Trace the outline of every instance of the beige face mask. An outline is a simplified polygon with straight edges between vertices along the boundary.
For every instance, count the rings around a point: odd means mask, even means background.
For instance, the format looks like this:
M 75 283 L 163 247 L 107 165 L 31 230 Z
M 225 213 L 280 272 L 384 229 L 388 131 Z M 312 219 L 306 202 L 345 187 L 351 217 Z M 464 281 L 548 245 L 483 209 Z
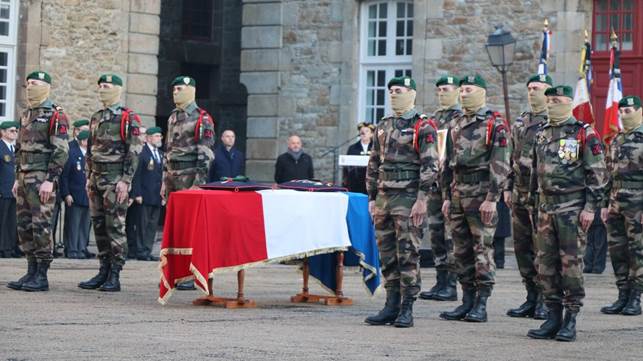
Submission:
M 528 102 L 531 109 L 533 113 L 541 113 L 547 110 L 547 98 L 544 93 L 546 89 L 540 89 L 538 90 L 533 90 L 528 92 Z
M 456 88 L 456 89 L 452 91 L 442 92 L 438 92 L 438 98 L 439 104 L 441 109 L 447 109 L 457 104 L 458 103 L 459 95 L 459 88 Z
M 643 108 L 639 108 L 639 109 L 633 112 L 626 114 L 621 115 L 621 119 L 623 126 L 623 130 L 627 133 L 637 128 L 642 124 L 643 118 Z
M 560 124 L 568 120 L 572 115 L 572 104 L 570 103 L 565 104 L 561 103 L 556 104 L 552 103 L 547 105 L 549 119 L 549 123 L 555 125 Z
M 461 95 L 461 101 L 465 114 L 469 115 L 473 114 L 486 105 L 486 90 L 477 86 L 473 92 L 465 95 Z
M 405 113 L 412 109 L 414 106 L 416 95 L 416 91 L 411 89 L 407 92 L 398 94 L 391 94 L 390 96 L 391 106 L 394 112 L 398 117 Z
M 173 99 L 175 104 L 178 109 L 184 109 L 193 102 L 195 101 L 195 94 L 196 90 L 195 87 L 189 86 L 185 86 L 182 90 L 175 93 L 173 93 Z
M 30 108 L 34 108 L 38 106 L 44 102 L 49 96 L 51 88 L 49 84 L 38 84 L 40 85 L 32 84 L 28 84 L 26 88 L 26 95 Z
M 100 101 L 104 106 L 108 107 L 113 105 L 119 102 L 122 90 L 122 86 L 114 86 L 111 88 L 99 88 L 98 92 L 98 96 Z

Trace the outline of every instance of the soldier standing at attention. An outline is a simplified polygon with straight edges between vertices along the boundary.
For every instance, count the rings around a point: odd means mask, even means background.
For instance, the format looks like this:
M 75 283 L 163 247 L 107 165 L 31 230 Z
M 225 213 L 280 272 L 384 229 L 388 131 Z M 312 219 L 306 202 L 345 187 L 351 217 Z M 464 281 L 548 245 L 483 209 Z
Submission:
M 198 186 L 207 183 L 209 166 L 215 158 L 212 149 L 215 140 L 214 123 L 213 118 L 204 110 L 198 107 L 195 101 L 196 83 L 193 78 L 186 76 L 179 76 L 172 81 L 173 93 L 173 99 L 176 107 L 172 112 L 168 120 L 168 126 L 166 138 L 166 161 L 164 165 L 163 182 L 161 193 L 163 199 L 167 199 L 172 192 L 187 189 L 199 189 Z M 193 280 L 177 284 L 176 289 L 181 290 L 188 290 L 195 289 Z
M 460 80 L 460 91 L 463 110 L 463 114 L 453 119 L 449 129 L 447 144 L 446 166 L 442 179 L 444 198 L 443 213 L 448 217 L 454 243 L 454 254 L 458 277 L 463 289 L 462 304 L 452 311 L 440 313 L 440 317 L 447 320 L 464 320 L 472 322 L 487 322 L 486 304 L 495 282 L 495 267 L 493 253 L 493 239 L 498 219 L 496 210 L 497 204 L 505 189 L 510 168 L 509 128 L 500 114 L 489 109 L 486 105 L 486 82 L 480 75 L 469 75 Z
M 612 177 L 612 181 L 608 212 L 603 209 L 602 214 L 607 213 L 607 220 L 609 252 L 616 279 L 616 283 L 619 293 L 618 299 L 612 304 L 601 308 L 601 312 L 607 314 L 641 315 L 640 299 L 643 288 L 643 139 L 643 118 L 640 98 L 636 96 L 625 96 L 619 103 L 619 110 L 624 130 L 615 138 L 610 147 L 610 155 L 608 159 L 608 168 Z
M 519 271 L 527 292 L 526 301 L 518 307 L 507 311 L 507 315 L 511 317 L 532 317 L 536 319 L 545 319 L 548 311 L 544 305 L 541 288 L 537 285 L 537 267 L 535 263 L 536 252 L 534 235 L 535 227 L 534 220 L 536 210 L 528 206 L 529 190 L 533 151 L 536 135 L 547 122 L 547 99 L 544 92 L 553 85 L 551 76 L 542 74 L 533 76 L 527 81 L 528 101 L 531 110 L 524 113 L 514 122 L 511 133 L 512 145 L 512 172 L 509 177 L 509 192 L 505 193 L 505 203 L 511 207 L 513 212 L 513 227 L 514 249 Z
M 536 191 L 538 195 L 538 220 L 536 241 L 538 277 L 549 312 L 547 319 L 538 329 L 529 330 L 528 337 L 539 339 L 555 338 L 560 341 L 574 341 L 576 337 L 576 316 L 580 310 L 585 293 L 583 284 L 582 261 L 587 231 L 593 221 L 596 209 L 606 207 L 606 194 L 607 174 L 602 143 L 590 126 L 575 119 L 572 115 L 573 90 L 570 86 L 563 85 L 547 89 L 548 122 L 536 137 L 530 186 L 530 203 L 534 204 Z M 563 306 L 566 312 L 563 320 Z
M 428 291 L 420 293 L 420 298 L 441 301 L 457 301 L 457 289 L 456 285 L 457 275 L 453 269 L 453 241 L 447 238 L 446 234 L 444 216 L 441 211 L 443 200 L 441 189 L 437 185 L 429 191 L 428 208 L 428 228 L 434 262 L 436 270 L 436 284 Z M 440 107 L 431 118 L 437 125 L 440 130 L 447 129 L 452 119 L 463 114 L 459 101 L 459 79 L 454 76 L 448 75 L 440 78 L 436 83 L 436 90 Z M 441 164 L 440 171 L 445 167 Z
M 109 292 L 117 292 L 121 290 L 119 276 L 126 259 L 128 250 L 125 229 L 126 224 L 125 220 L 128 203 L 128 193 L 137 164 L 142 145 L 140 140 L 139 117 L 131 110 L 123 106 L 120 101 L 123 83 L 121 78 L 112 74 L 103 74 L 98 81 L 98 91 L 99 99 L 104 108 L 93 114 L 90 120 L 90 136 L 86 161 L 88 166 L 88 180 L 87 184 L 90 203 L 90 210 L 98 249 L 100 266 L 98 274 L 89 280 L 79 283 L 79 287 L 85 289 L 96 289 Z
M 17 142 L 18 175 L 17 198 L 17 223 L 20 245 L 27 258 L 28 272 L 17 281 L 7 284 L 10 289 L 30 291 L 45 291 L 49 289 L 47 272 L 53 257 L 53 237 L 52 230 L 53 214 L 56 198 L 56 186 L 68 156 L 68 120 L 61 107 L 54 104 L 49 98 L 51 87 L 51 76 L 45 72 L 37 71 L 27 75 L 26 94 L 29 107 L 23 114 Z
M 388 86 L 391 105 L 395 114 L 382 119 L 376 127 L 366 178 L 367 190 L 369 198 L 369 209 L 374 221 L 387 298 L 384 308 L 375 315 L 367 317 L 365 322 L 374 325 L 393 324 L 397 327 L 413 327 L 412 306 L 421 288 L 419 257 L 419 250 L 423 224 L 426 220 L 428 193 L 437 181 L 438 162 L 436 125 L 415 110 L 416 86 L 415 81 L 409 77 L 396 77 L 389 81 Z

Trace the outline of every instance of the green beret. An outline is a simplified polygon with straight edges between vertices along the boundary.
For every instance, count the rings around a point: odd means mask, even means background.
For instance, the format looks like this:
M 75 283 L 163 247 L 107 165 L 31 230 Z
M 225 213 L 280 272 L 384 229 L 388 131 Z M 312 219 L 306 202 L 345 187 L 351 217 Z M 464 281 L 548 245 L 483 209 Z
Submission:
M 393 86 L 399 86 L 406 87 L 411 89 L 416 90 L 416 83 L 412 78 L 407 76 L 402 76 L 404 77 L 395 77 L 391 79 L 388 83 L 387 88 L 389 89 Z
M 77 136 L 77 139 L 80 140 L 84 140 L 89 138 L 90 134 L 91 133 L 87 130 L 82 130 L 84 131 L 79 132 Z
M 50 75 L 46 72 L 42 71 L 35 71 L 27 75 L 27 80 L 34 79 L 43 81 L 49 84 L 51 84 L 52 80 Z
M 565 96 L 569 98 L 573 99 L 573 90 L 571 86 L 565 85 L 560 85 L 553 87 L 549 88 L 545 91 L 545 95 L 548 96 Z
M 19 128 L 20 128 L 20 123 L 15 121 L 5 121 L 0 123 L 0 129 Z
M 89 125 L 89 120 L 85 119 L 78 119 L 80 120 L 76 120 L 73 124 L 73 127 L 78 128 L 80 127 Z
M 553 86 L 553 82 L 552 78 L 549 75 L 545 74 L 537 74 L 529 78 L 526 84 L 528 86 L 530 83 L 535 82 L 545 83 L 551 86 Z
M 458 87 L 460 83 L 460 79 L 458 77 L 450 75 L 445 75 L 438 79 L 435 85 L 437 87 L 444 85 L 453 85 L 457 87 Z
M 476 75 L 469 75 L 462 78 L 459 83 L 460 86 L 465 85 L 473 85 L 486 89 L 486 81 L 478 74 L 474 74 Z
M 193 78 L 186 76 L 181 75 L 177 77 L 172 81 L 171 86 L 182 85 L 187 85 L 195 87 L 196 86 L 196 82 Z
M 637 109 L 641 107 L 641 99 L 637 96 L 625 96 L 620 100 L 618 104 L 619 108 L 624 107 L 634 107 Z
M 162 129 L 159 127 L 151 127 L 146 130 L 146 134 L 149 135 L 160 134 L 162 133 Z
M 98 82 L 99 86 L 102 83 L 109 83 L 114 85 L 123 86 L 123 82 L 121 78 L 117 75 L 113 74 L 104 74 L 99 77 L 97 84 Z

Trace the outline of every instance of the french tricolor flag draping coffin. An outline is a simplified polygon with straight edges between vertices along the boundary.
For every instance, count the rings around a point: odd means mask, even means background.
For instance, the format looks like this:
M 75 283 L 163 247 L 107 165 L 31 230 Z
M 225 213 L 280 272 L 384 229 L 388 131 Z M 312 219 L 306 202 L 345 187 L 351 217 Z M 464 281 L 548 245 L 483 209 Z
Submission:
M 176 282 L 194 277 L 196 285 L 204 292 L 209 292 L 207 280 L 215 271 L 245 268 L 254 264 L 298 258 L 345 249 L 351 245 L 346 221 L 348 206 L 348 196 L 344 193 L 299 192 L 292 190 L 265 190 L 257 192 L 199 191 L 180 191 L 180 201 L 175 201 L 171 198 L 166 211 L 166 218 L 161 255 L 161 268 L 162 278 L 159 302 L 166 303 Z M 170 217 L 173 221 L 167 222 Z

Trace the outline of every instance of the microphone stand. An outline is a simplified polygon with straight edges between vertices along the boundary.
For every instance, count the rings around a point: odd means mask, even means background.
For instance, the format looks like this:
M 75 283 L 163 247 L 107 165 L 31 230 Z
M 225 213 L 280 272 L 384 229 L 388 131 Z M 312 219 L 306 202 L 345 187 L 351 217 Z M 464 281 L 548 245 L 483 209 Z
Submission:
M 337 160 L 338 162 L 338 150 L 347 144 L 359 139 L 359 136 L 354 136 L 335 146 L 331 147 L 325 147 L 329 149 L 321 154 L 320 158 L 323 158 L 332 153 L 333 155 L 333 184 L 336 184 L 337 180 L 338 168 Z

